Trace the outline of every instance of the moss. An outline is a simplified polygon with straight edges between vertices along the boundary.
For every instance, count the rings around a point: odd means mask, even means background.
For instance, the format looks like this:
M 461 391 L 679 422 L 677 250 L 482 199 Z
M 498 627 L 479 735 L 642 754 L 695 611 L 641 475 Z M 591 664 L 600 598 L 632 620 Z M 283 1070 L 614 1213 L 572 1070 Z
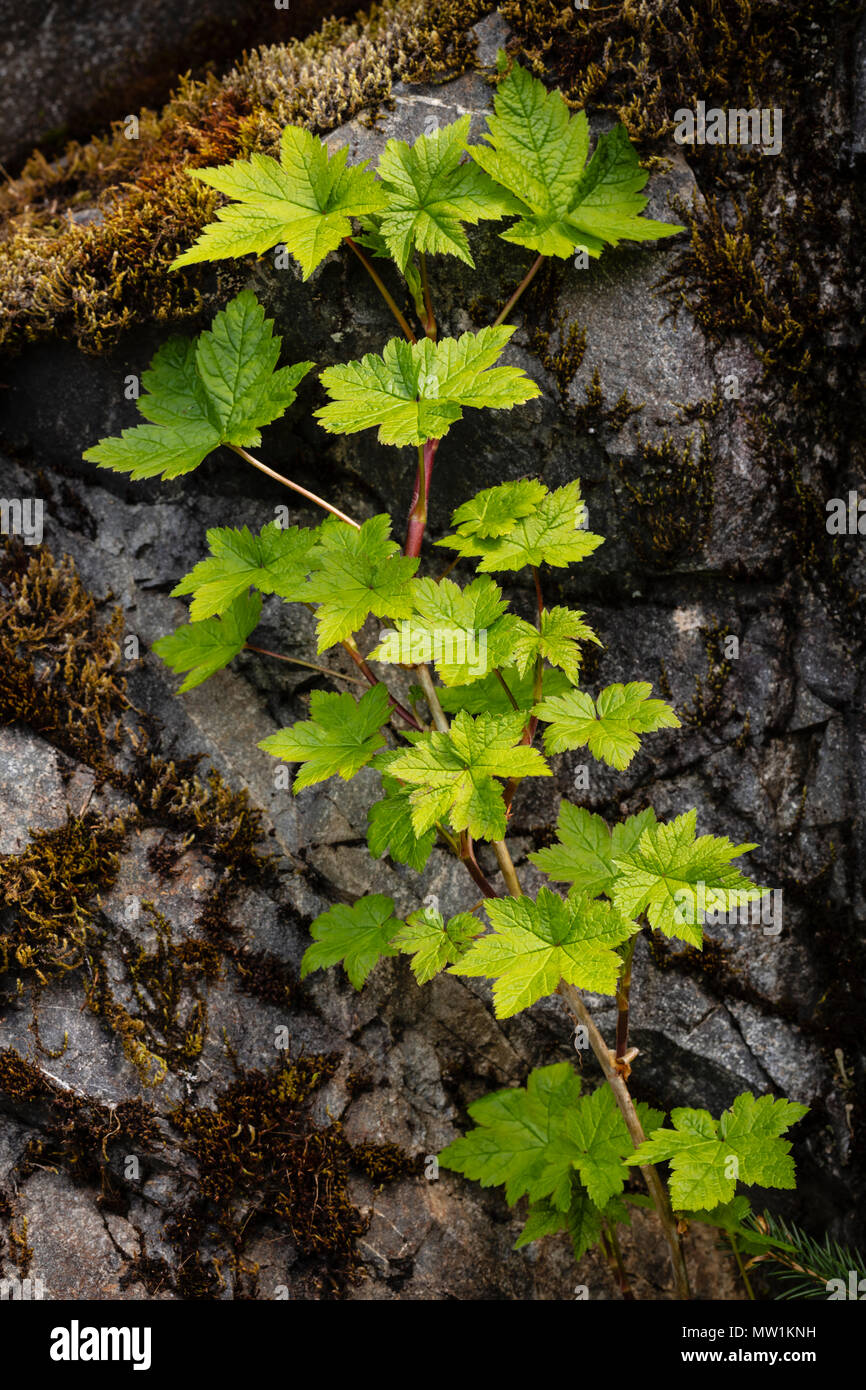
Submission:
M 6 310 L 0 328 L 0 344 L 12 349 L 52 334 L 73 338 L 84 351 L 103 352 L 132 324 L 186 321 L 199 313 L 213 271 L 198 269 L 170 275 L 167 267 L 213 217 L 218 195 L 188 177 L 189 170 L 258 151 L 276 153 L 281 126 L 292 121 L 324 134 L 363 110 L 373 116 L 390 98 L 395 79 L 435 80 L 462 70 L 472 58 L 475 43 L 466 31 L 493 5 L 445 0 L 433 5 L 389 0 L 354 21 L 329 20 L 311 37 L 253 51 L 223 78 L 183 79 L 162 112 L 143 111 L 137 140 L 127 139 L 121 121 L 104 137 L 68 147 L 61 162 L 49 165 L 38 151 L 0 196 L 3 242 L 0 251 L 0 294 Z M 219 270 L 223 299 L 241 271 L 230 265 Z
M 31 971 L 39 985 L 81 966 L 87 957 L 90 937 L 94 929 L 93 906 L 99 893 L 113 886 L 118 870 L 118 854 L 127 833 L 122 821 L 107 821 L 91 812 L 83 817 L 70 817 L 60 829 L 34 832 L 26 849 L 19 854 L 0 857 L 0 890 L 9 920 L 0 929 L 0 973 L 15 972 L 20 990 L 22 978 Z
M 61 1086 L 34 1064 L 9 1047 L 0 1052 L 0 1096 L 19 1115 L 38 1124 L 38 1133 L 30 1140 L 15 1172 L 22 1179 L 37 1169 L 63 1170 L 77 1183 L 99 1187 L 99 1203 L 121 1210 L 125 1204 L 111 1164 L 112 1153 L 153 1153 L 163 1141 L 154 1110 L 147 1102 L 137 1098 L 110 1106 Z
M 702 424 L 696 453 L 693 435 L 680 447 L 667 430 L 658 442 L 639 441 L 637 466 L 620 461 L 626 491 L 632 501 L 633 519 L 630 530 L 636 552 L 646 563 L 666 567 L 684 552 L 695 554 L 706 541 L 711 523 L 714 491 L 709 434 Z M 639 472 L 639 481 L 632 482 L 627 475 L 632 471 Z
M 705 645 L 707 672 L 705 677 L 695 676 L 695 694 L 690 704 L 678 711 L 681 722 L 685 725 L 705 728 L 720 725 L 725 691 L 732 668 L 731 661 L 724 656 L 724 643 L 731 634 L 730 627 L 715 622 L 700 629 Z
M 354 1168 L 382 1182 L 417 1168 L 392 1145 L 349 1145 L 338 1123 L 321 1129 L 311 1122 L 307 1101 L 335 1071 L 336 1057 L 303 1057 L 274 1068 L 271 1072 L 245 1071 L 207 1107 L 177 1106 L 170 1120 L 184 1137 L 198 1168 L 194 1197 L 180 1221 L 166 1229 L 183 1262 L 184 1251 L 194 1250 L 200 1258 L 195 1277 L 200 1297 L 213 1297 L 220 1282 L 220 1271 L 200 1254 L 211 1232 L 218 1231 L 236 1282 L 243 1277 L 243 1249 L 264 1222 L 292 1236 L 302 1260 L 301 1269 L 292 1271 L 319 1295 L 333 1293 L 359 1274 L 355 1241 L 367 1225 L 349 1197 L 348 1182 Z

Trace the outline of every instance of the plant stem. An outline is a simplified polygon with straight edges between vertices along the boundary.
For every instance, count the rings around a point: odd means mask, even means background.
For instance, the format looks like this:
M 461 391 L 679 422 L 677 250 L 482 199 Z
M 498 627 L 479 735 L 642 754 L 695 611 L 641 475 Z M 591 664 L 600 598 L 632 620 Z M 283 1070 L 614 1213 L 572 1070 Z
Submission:
M 426 526 L 430 486 L 435 456 L 440 441 L 436 439 L 428 439 L 424 444 L 418 446 L 418 466 L 409 517 L 404 555 L 419 557 Z
M 747 1292 L 748 1297 L 751 1301 L 755 1301 L 755 1296 L 753 1288 L 746 1269 L 743 1263 L 739 1248 L 735 1236 L 730 1234 L 729 1239 L 744 1286 Z
M 227 445 L 237 454 L 264 474 L 286 486 L 353 527 L 360 530 L 360 524 L 344 513 L 317 495 L 276 472 L 250 454 L 243 447 L 232 445 Z
M 616 1064 L 621 1065 L 628 1050 L 629 1022 L 629 1008 L 632 962 L 637 939 L 637 933 L 627 942 L 623 955 L 623 967 L 616 991 L 617 1013 L 617 1023 L 615 1049 Z
M 353 642 L 349 639 L 341 643 L 356 665 L 371 686 L 383 684 L 376 676 Z M 408 710 L 389 692 L 388 697 L 390 707 L 411 727 L 421 732 L 422 726 L 412 713 Z
M 480 867 L 475 856 L 472 838 L 467 830 L 460 833 L 460 858 L 485 898 L 496 898 L 500 896 L 489 882 Z
M 437 335 L 437 330 L 430 292 L 426 256 L 422 251 L 419 256 L 421 277 L 426 317 L 424 326 L 426 336 L 435 342 Z
M 615 1223 L 610 1223 L 606 1220 L 602 1220 L 603 1231 L 602 1236 L 610 1264 L 618 1279 L 623 1299 L 627 1301 L 634 1301 L 635 1296 L 630 1286 L 624 1264 L 621 1250 L 616 1233 Z
M 520 712 L 520 708 L 506 681 L 499 667 L 494 668 L 494 673 L 506 694 L 515 712 Z
M 369 274 L 407 339 L 413 344 L 417 341 L 411 328 L 372 263 L 358 244 L 351 236 L 346 236 L 344 239 L 364 266 Z
M 450 728 L 449 722 L 443 710 L 430 673 L 429 666 L 422 664 L 417 667 L 418 678 L 428 703 L 432 717 L 437 729 L 441 732 L 448 733 Z
M 635 1148 L 645 1141 L 645 1135 L 626 1083 L 615 1068 L 613 1055 L 607 1047 L 578 990 L 567 982 L 560 981 L 557 991 L 566 1001 L 573 1014 L 586 1029 L 590 1045 L 613 1092 Z M 679 1236 L 666 1188 L 654 1165 L 641 1165 L 641 1172 L 655 1205 L 669 1250 L 678 1298 L 687 1301 L 690 1297 L 688 1278 Z
M 246 642 L 245 649 L 310 669 L 321 673 L 334 680 L 338 680 L 366 687 L 368 682 L 359 678 L 344 674 L 321 665 L 297 658 L 288 656 Z
M 539 571 L 537 566 L 531 566 L 535 586 L 537 606 L 537 625 L 540 631 L 544 606 L 543 596 L 541 588 Z
M 523 896 L 522 890 L 513 861 L 504 839 L 491 842 L 497 861 L 510 895 L 514 897 L 519 898 Z
M 507 319 L 513 308 L 540 268 L 545 259 L 545 255 L 539 255 L 510 298 L 502 310 L 493 322 L 493 327 L 499 326 Z

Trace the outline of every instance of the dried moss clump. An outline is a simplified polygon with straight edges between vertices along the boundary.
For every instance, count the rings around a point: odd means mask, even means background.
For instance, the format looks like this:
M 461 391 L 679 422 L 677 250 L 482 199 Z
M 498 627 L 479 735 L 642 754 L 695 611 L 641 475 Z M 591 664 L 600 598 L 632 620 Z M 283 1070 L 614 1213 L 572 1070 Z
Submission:
M 99 1203 L 117 1211 L 126 1205 L 116 1174 L 110 1168 L 112 1153 L 153 1153 L 163 1141 L 153 1106 L 140 1099 L 123 1101 L 112 1107 L 63 1087 L 14 1049 L 0 1050 L 0 1097 L 16 1114 L 38 1126 L 38 1136 L 31 1139 L 15 1174 L 22 1179 L 37 1169 L 62 1170 L 78 1183 L 99 1187 Z
M 636 552 L 645 562 L 659 566 L 667 566 L 681 554 L 697 552 L 706 540 L 711 522 L 714 490 L 711 454 L 708 432 L 702 424 L 698 448 L 695 454 L 693 437 L 680 447 L 667 431 L 658 442 L 640 441 L 637 468 L 641 480 L 634 482 L 625 477 L 625 487 L 633 502 L 636 515 L 631 531 Z M 627 464 L 620 462 L 625 474 Z
M 188 170 L 260 151 L 275 153 L 281 126 L 290 121 L 324 134 L 363 110 L 373 113 L 389 100 L 393 82 L 401 77 L 430 80 L 463 70 L 475 50 L 468 28 L 494 6 L 473 0 L 387 1 L 354 21 L 329 20 L 311 37 L 253 51 L 223 78 L 183 79 L 162 112 L 142 111 L 137 139 L 127 139 L 128 127 L 117 121 L 108 136 L 68 147 L 62 160 L 50 165 L 38 151 L 0 194 L 0 295 L 5 311 L 0 325 L 0 345 L 13 349 L 53 334 L 73 338 L 85 352 L 106 351 L 132 323 L 173 323 L 199 314 L 210 271 L 169 275 L 169 264 L 213 216 L 218 196 L 188 177 Z M 220 268 L 221 296 L 224 300 L 239 271 L 231 266 Z
M 118 853 L 126 837 L 126 828 L 120 820 L 109 822 L 91 812 L 82 817 L 70 817 L 61 829 L 34 832 L 26 849 L 18 854 L 0 857 L 0 896 L 5 906 L 0 917 L 0 974 L 19 970 L 19 990 L 23 973 L 32 971 L 40 985 L 81 966 L 88 954 L 88 939 L 94 928 L 92 910 L 95 897 L 114 883 L 118 869 Z
M 291 1235 L 302 1261 L 293 1268 L 293 1283 L 300 1280 L 311 1297 L 337 1292 L 359 1273 L 355 1243 L 368 1224 L 349 1197 L 348 1184 L 352 1170 L 360 1170 L 381 1182 L 416 1169 L 393 1145 L 350 1146 L 336 1123 L 322 1129 L 313 1124 L 307 1106 L 308 1099 L 334 1073 L 337 1058 L 318 1056 L 287 1062 L 270 1072 L 246 1071 L 208 1107 L 179 1106 L 171 1113 L 171 1122 L 181 1132 L 198 1166 L 195 1198 L 168 1232 L 184 1265 L 184 1251 L 199 1256 L 195 1277 L 200 1292 L 187 1296 L 212 1297 L 221 1280 L 216 1249 L 208 1261 L 202 1254 L 213 1232 L 230 1252 L 229 1265 L 249 1296 L 274 1297 L 274 1291 L 258 1288 L 255 1273 L 242 1260 L 244 1248 L 266 1223 Z

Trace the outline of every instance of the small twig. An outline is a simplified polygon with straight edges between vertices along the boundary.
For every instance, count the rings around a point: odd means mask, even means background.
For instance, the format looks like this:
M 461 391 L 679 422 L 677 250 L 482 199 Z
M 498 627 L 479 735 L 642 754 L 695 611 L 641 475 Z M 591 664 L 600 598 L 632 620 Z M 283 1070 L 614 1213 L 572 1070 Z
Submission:
M 417 340 L 410 326 L 370 260 L 354 239 L 347 235 L 344 239 L 364 266 L 369 274 L 407 339 L 414 344 Z
M 729 1233 L 729 1241 L 734 1254 L 738 1269 L 748 1296 L 751 1301 L 755 1301 L 755 1296 L 753 1288 L 746 1269 L 742 1260 L 741 1254 L 735 1236 Z
M 356 529 L 361 530 L 360 524 L 344 513 L 314 493 L 276 472 L 250 454 L 242 446 L 228 445 L 232 450 L 260 471 L 294 491 Z
M 384 684 L 374 673 L 367 662 L 350 638 L 340 643 L 348 653 L 369 684 L 373 686 Z M 418 731 L 422 731 L 422 726 L 412 713 L 403 706 L 392 694 L 388 692 L 389 705 L 408 725 Z
M 427 520 L 430 486 L 436 453 L 440 441 L 436 439 L 428 439 L 424 444 L 418 446 L 418 466 L 408 522 L 406 545 L 404 551 L 405 555 L 416 557 L 420 555 Z
M 473 880 L 481 890 L 485 898 L 496 898 L 500 896 L 489 882 L 478 864 L 474 851 L 472 836 L 465 830 L 460 833 L 460 843 L 459 856 Z
M 505 679 L 500 668 L 496 667 L 494 673 L 505 692 L 515 712 L 520 712 L 520 708 Z
M 313 670 L 329 677 L 334 680 L 338 680 L 362 686 L 366 688 L 368 684 L 366 680 L 339 672 L 318 664 L 265 649 L 247 642 L 245 645 L 245 649 Z
M 429 666 L 421 664 L 416 668 L 419 682 L 425 694 L 432 717 L 437 729 L 441 732 L 448 733 L 450 729 L 449 721 L 443 710 L 430 673 Z
M 628 941 L 623 952 L 623 968 L 616 988 L 617 1018 L 615 1049 L 616 1062 L 618 1069 L 629 1064 L 625 1060 L 628 1052 L 630 995 L 632 962 L 638 934 L 634 934 Z
M 500 313 L 493 322 L 493 327 L 499 326 L 507 319 L 513 308 L 540 268 L 545 259 L 545 255 L 539 255 L 510 298 Z

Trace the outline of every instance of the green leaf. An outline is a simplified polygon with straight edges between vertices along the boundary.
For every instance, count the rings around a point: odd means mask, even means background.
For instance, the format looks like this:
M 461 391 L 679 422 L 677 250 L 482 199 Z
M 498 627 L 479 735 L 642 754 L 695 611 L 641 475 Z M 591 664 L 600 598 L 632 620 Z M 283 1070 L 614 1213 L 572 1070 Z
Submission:
M 545 751 L 553 754 L 587 745 L 593 756 L 619 770 L 627 768 L 641 745 L 637 735 L 666 727 L 680 727 L 680 721 L 670 706 L 663 701 L 649 698 L 652 687 L 648 682 L 634 682 L 627 685 L 613 684 L 601 691 L 596 702 L 586 693 L 575 690 L 535 706 L 533 713 L 551 726 L 544 731 Z
M 503 1184 L 509 1206 L 525 1195 L 533 1202 L 545 1200 L 565 1214 L 572 1204 L 574 1173 L 578 1174 L 591 1200 L 601 1207 L 622 1191 L 628 1172 L 624 1159 L 635 1151 L 611 1090 L 604 1086 L 587 1096 L 581 1096 L 581 1082 L 567 1062 L 533 1070 L 525 1088 L 511 1088 L 492 1093 L 469 1105 L 469 1114 L 478 1126 L 450 1144 L 439 1156 L 440 1165 L 480 1182 L 483 1187 Z M 663 1116 L 640 1105 L 637 1109 L 643 1123 L 658 1123 Z
M 549 490 L 540 481 L 529 479 L 504 483 L 481 491 L 474 497 L 456 509 L 451 520 L 462 536 L 477 536 L 483 539 L 496 538 L 510 533 L 521 519 L 532 515 Z
M 571 115 L 559 91 L 548 93 L 542 83 L 516 64 L 497 89 L 484 138 L 489 144 L 470 148 L 469 154 L 494 179 L 521 201 L 521 219 L 500 235 L 546 256 L 570 257 L 578 247 L 597 258 L 606 244 L 616 246 L 620 240 L 653 240 L 680 232 L 682 227 L 640 217 L 649 200 L 639 192 L 648 180 L 622 124 L 600 136 L 588 165 L 589 125 L 584 111 Z
M 630 1215 L 624 1201 L 614 1197 L 602 1210 L 591 1200 L 575 1173 L 572 1178 L 571 1199 L 567 1212 L 558 1210 L 548 1198 L 542 1199 L 530 1206 L 526 1223 L 514 1247 L 518 1249 L 542 1237 L 564 1230 L 570 1235 L 575 1261 L 579 1261 L 587 1251 L 599 1242 L 604 1222 L 630 1224 Z
M 729 862 L 758 846 L 750 843 L 735 845 L 727 837 L 695 836 L 697 811 L 693 810 L 668 823 L 648 826 L 635 847 L 613 859 L 617 875 L 613 888 L 613 900 L 624 916 L 635 917 L 645 911 L 651 925 L 670 937 L 677 936 L 698 947 L 702 945 L 702 922 L 704 912 L 727 911 L 761 897 L 762 891 Z
M 311 720 L 299 722 L 262 740 L 257 747 L 286 761 L 304 764 L 294 779 L 294 792 L 337 775 L 348 781 L 369 762 L 385 741 L 380 731 L 390 715 L 387 689 L 382 685 L 371 687 L 357 702 L 351 694 L 313 691 L 310 698 Z
M 513 649 L 513 659 L 521 675 L 532 669 L 538 656 L 561 668 L 573 683 L 578 682 L 581 658 L 579 641 L 590 641 L 602 645 L 595 633 L 584 621 L 584 614 L 578 610 L 570 610 L 563 607 L 542 610 L 538 628 L 526 623 L 517 637 Z
M 475 531 L 459 531 L 436 542 L 456 551 L 462 558 L 480 557 L 479 572 L 518 570 L 526 566 L 538 566 L 545 563 L 555 567 L 564 567 L 584 559 L 603 543 L 603 538 L 582 528 L 586 513 L 582 502 L 579 482 L 575 480 L 551 493 L 547 490 L 530 515 L 519 518 L 507 533 L 486 537 Z
M 450 714 L 462 709 L 471 714 L 489 713 L 498 715 L 511 713 L 514 708 L 496 674 L 492 673 L 481 680 L 471 684 L 442 688 L 437 692 L 444 711 Z M 534 686 L 534 672 L 529 671 L 522 677 L 515 667 L 503 666 L 501 674 L 519 709 L 526 712 L 527 719 L 535 699 Z M 566 676 L 559 670 L 545 670 L 543 674 L 543 697 L 548 698 L 562 693 L 571 687 Z
M 809 1111 L 804 1105 L 766 1095 L 756 1100 L 750 1091 L 738 1096 L 717 1122 L 706 1110 L 679 1108 L 671 1112 L 673 1128 L 656 1129 L 628 1160 L 631 1165 L 669 1161 L 672 1172 L 670 1187 L 672 1203 L 676 1209 L 711 1209 L 734 1198 L 737 1181 L 750 1185 L 788 1189 L 795 1188 L 794 1162 L 790 1155 L 791 1144 L 780 1137 Z
M 314 971 L 342 964 L 354 989 L 360 990 L 374 967 L 383 958 L 396 956 L 397 952 L 390 943 L 396 929 L 401 925 L 393 912 L 394 904 L 391 898 L 380 894 L 364 896 L 352 906 L 338 904 L 316 918 L 310 927 L 314 942 L 305 951 L 301 966 L 301 979 L 305 978 Z
M 481 220 L 496 219 L 520 210 L 520 204 L 475 164 L 461 162 L 472 118 L 468 114 L 428 135 L 420 135 L 411 147 L 403 141 L 389 140 L 377 168 L 387 195 L 387 206 L 381 218 L 381 233 L 398 268 L 404 271 L 413 251 L 452 254 L 474 267 L 463 223 L 475 224 Z
M 468 829 L 475 838 L 502 839 L 506 828 L 506 814 L 500 778 L 552 775 L 540 752 L 520 743 L 524 726 L 523 715 L 490 716 L 484 713 L 475 719 L 461 711 L 455 718 L 449 733 L 436 732 L 421 734 L 412 747 L 388 762 L 387 772 L 414 787 L 410 795 L 413 828 L 419 836 L 440 820 L 447 819 L 454 830 Z
M 529 897 L 490 900 L 483 903 L 494 930 L 474 944 L 460 963 L 452 967 L 452 973 L 492 978 L 495 1014 L 499 1018 L 509 1017 L 554 993 L 561 979 L 578 987 L 602 994 L 614 995 L 622 963 L 614 948 L 638 930 L 633 922 L 627 920 L 608 903 L 573 894 L 566 901 L 547 888 L 542 888 L 535 903 Z
M 306 577 L 309 570 L 311 553 L 319 540 L 319 528 L 280 528 L 275 522 L 264 525 L 256 537 L 246 528 L 212 528 L 206 533 L 211 557 L 200 562 L 172 589 L 172 596 L 195 594 L 189 610 L 194 622 L 221 612 L 240 594 L 252 587 L 266 594 L 276 593 L 288 600 L 303 601 L 306 597 Z
M 314 566 L 305 597 L 321 605 L 317 613 L 319 653 L 360 629 L 371 612 L 378 617 L 405 618 L 413 611 L 407 588 L 418 564 L 417 558 L 404 557 L 390 535 L 391 520 L 387 514 L 380 514 L 365 522 L 359 529 L 328 519 L 320 528 L 318 546 L 313 556 Z
M 656 824 L 655 813 L 650 807 L 615 826 L 612 833 L 602 817 L 563 799 L 557 824 L 558 843 L 529 855 L 530 861 L 555 881 L 572 883 L 575 888 L 591 897 L 610 893 L 618 871 L 614 866 L 614 859 L 630 854 L 644 830 Z
M 325 429 L 332 433 L 354 433 L 377 425 L 379 442 L 396 445 L 420 445 L 430 438 L 440 439 L 463 414 L 463 407 L 507 409 L 540 395 L 540 388 L 517 367 L 494 367 L 514 330 L 509 327 L 485 327 L 477 333 L 464 333 L 459 339 L 445 338 L 434 344 L 429 338 L 414 344 L 398 338 L 388 341 L 381 356 L 368 354 L 361 360 L 325 369 L 320 378 L 331 400 L 315 414 Z
M 411 967 L 419 984 L 424 984 L 448 966 L 460 960 L 472 939 L 484 929 L 480 921 L 470 913 L 459 913 L 446 923 L 439 912 L 426 907 L 410 915 L 393 940 L 393 944 L 400 952 L 414 956 Z
M 412 825 L 410 796 L 412 789 L 382 772 L 383 797 L 369 807 L 367 838 L 370 854 L 378 859 L 387 851 L 395 862 L 404 864 L 418 872 L 425 867 L 436 839 L 436 828 L 432 828 L 417 836 Z M 379 754 L 379 761 L 384 767 L 388 754 Z
M 494 668 L 508 663 L 517 637 L 523 630 L 534 631 L 527 622 L 508 612 L 499 587 L 487 576 L 481 576 L 462 589 L 450 579 L 438 581 L 428 578 L 413 581 L 408 590 L 413 616 L 384 635 L 384 639 L 370 655 L 371 659 L 385 662 L 411 664 L 434 663 L 445 685 L 463 684 L 481 678 Z
M 351 218 L 381 210 L 385 203 L 385 191 L 365 164 L 347 167 L 348 148 L 343 147 L 330 156 L 326 144 L 301 127 L 287 126 L 282 133 L 280 163 L 269 156 L 253 153 L 249 160 L 238 159 L 222 166 L 190 170 L 190 175 L 236 201 L 217 209 L 217 221 L 208 225 L 194 245 L 175 260 L 172 269 L 198 262 L 262 253 L 282 243 L 301 264 L 304 280 L 352 230 Z
M 308 362 L 277 369 L 281 341 L 252 291 L 244 290 L 216 315 L 211 329 L 190 340 L 175 337 L 160 348 L 141 380 L 145 391 L 137 401 L 139 413 L 150 423 L 124 430 L 119 437 L 102 439 L 82 456 L 104 468 L 129 473 L 134 480 L 161 475 L 167 480 L 193 470 L 221 443 L 250 448 L 261 443 L 260 428 L 282 416 L 295 398 L 298 383 L 314 364 Z
M 243 648 L 248 637 L 258 623 L 262 604 L 261 596 L 257 594 L 245 594 L 235 599 L 224 615 L 182 626 L 154 643 L 152 650 L 175 672 L 189 672 L 179 688 L 180 694 L 199 685 L 216 672 L 226 666 Z

